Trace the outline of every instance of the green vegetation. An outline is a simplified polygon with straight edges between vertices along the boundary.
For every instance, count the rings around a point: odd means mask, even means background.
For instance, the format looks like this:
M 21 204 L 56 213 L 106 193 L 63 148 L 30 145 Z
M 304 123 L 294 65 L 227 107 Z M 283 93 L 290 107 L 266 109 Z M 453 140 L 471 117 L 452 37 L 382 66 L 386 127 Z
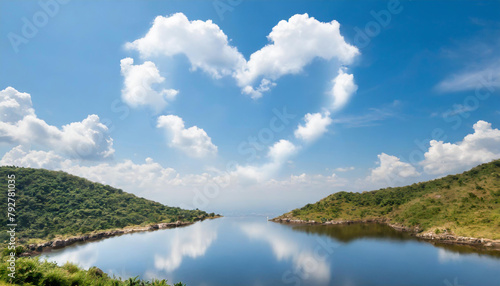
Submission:
M 141 198 L 110 186 L 92 182 L 88 180 L 62 172 L 50 171 L 41 169 L 10 167 L 0 167 L 0 186 L 3 186 L 3 190 L 0 194 L 0 199 L 3 210 L 7 210 L 7 175 L 15 174 L 16 196 L 15 214 L 17 226 L 16 235 L 21 243 L 28 243 L 68 236 L 78 235 L 95 231 L 122 228 L 135 225 L 146 225 L 154 223 L 182 221 L 193 221 L 211 217 L 206 212 L 198 210 L 185 210 L 175 207 L 169 207 L 156 202 Z M 7 216 L 4 212 L 0 217 L 0 225 L 7 226 Z M 8 239 L 7 232 L 3 231 L 0 235 L 0 241 L 4 242 Z
M 432 231 L 436 233 L 452 233 L 456 235 L 483 238 L 500 239 L 500 159 L 492 162 L 478 166 L 464 173 L 403 187 L 387 188 L 369 192 L 357 193 L 339 192 L 331 195 L 314 204 L 309 204 L 277 218 L 312 220 L 319 222 L 324 222 L 334 220 L 355 220 L 380 219 L 410 227 L 417 227 L 424 231 Z
M 32 285 L 55 286 L 70 286 L 74 285 L 85 286 L 95 285 L 104 286 L 140 286 L 144 285 L 163 286 L 171 285 L 165 280 L 161 280 L 145 281 L 141 280 L 136 277 L 125 280 L 111 278 L 101 270 L 99 268 L 93 267 L 88 270 L 83 270 L 76 265 L 71 263 L 67 263 L 61 267 L 52 262 L 40 261 L 37 257 L 33 258 L 28 258 L 24 257 L 16 259 L 16 274 L 14 279 L 8 276 L 10 272 L 5 258 L 2 257 L 0 265 L 0 285 Z M 173 286 L 184 286 L 186 284 L 178 283 Z

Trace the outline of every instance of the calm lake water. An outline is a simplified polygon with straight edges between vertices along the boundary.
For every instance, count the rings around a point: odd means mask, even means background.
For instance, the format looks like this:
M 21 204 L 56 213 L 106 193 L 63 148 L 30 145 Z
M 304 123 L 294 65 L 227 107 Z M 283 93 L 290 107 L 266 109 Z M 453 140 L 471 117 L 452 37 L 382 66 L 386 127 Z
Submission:
M 173 282 L 182 281 L 189 286 L 202 285 L 343 285 L 348 286 L 389 285 L 500 286 L 500 254 L 476 250 L 466 247 L 435 245 L 417 240 L 383 225 L 371 224 L 359 224 L 344 226 L 331 226 L 283 225 L 266 221 L 266 217 L 247 217 L 241 218 L 227 217 L 198 223 L 186 227 L 125 235 L 51 251 L 41 256 L 63 265 L 68 260 L 84 267 L 97 266 L 109 274 L 126 278 L 136 276 L 147 279 L 160 278 Z

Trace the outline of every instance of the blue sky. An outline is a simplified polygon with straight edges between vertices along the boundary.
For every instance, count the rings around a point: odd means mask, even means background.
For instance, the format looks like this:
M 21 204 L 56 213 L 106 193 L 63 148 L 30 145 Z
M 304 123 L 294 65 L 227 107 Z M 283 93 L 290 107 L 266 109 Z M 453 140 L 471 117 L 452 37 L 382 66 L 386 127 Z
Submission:
M 360 191 L 421 181 L 463 171 L 471 167 L 500 157 L 500 104 L 500 33 L 499 2 L 487 1 L 431 2 L 323 1 L 70 1 L 66 3 L 53 1 L 1 1 L 0 6 L 0 85 L 3 116 L 0 135 L 2 164 L 60 169 L 98 181 L 118 186 L 127 191 L 168 204 L 225 212 L 282 212 L 340 190 Z M 271 130 L 270 124 L 284 108 L 293 116 L 278 130 Z M 32 24 L 38 31 L 26 35 L 26 25 Z M 249 148 L 251 137 L 257 138 L 258 148 Z M 257 91 L 263 79 L 267 80 L 267 90 Z M 159 16 L 158 27 L 152 23 Z M 307 113 L 312 121 L 307 125 Z

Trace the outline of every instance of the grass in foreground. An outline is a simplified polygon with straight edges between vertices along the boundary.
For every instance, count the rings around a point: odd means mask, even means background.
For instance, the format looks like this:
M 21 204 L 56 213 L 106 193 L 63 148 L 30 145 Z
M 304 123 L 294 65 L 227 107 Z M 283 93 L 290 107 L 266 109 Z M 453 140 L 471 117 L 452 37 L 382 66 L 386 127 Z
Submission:
M 37 257 L 32 258 L 24 257 L 16 259 L 16 274 L 14 279 L 8 276 L 10 272 L 8 268 L 7 257 L 2 257 L 0 268 L 0 286 L 5 285 L 24 285 L 57 286 L 70 286 L 74 285 L 83 286 L 133 286 L 137 285 L 168 286 L 167 280 L 160 280 L 146 281 L 135 278 L 131 278 L 124 280 L 113 278 L 104 273 L 100 269 L 93 267 L 88 270 L 83 270 L 76 265 L 71 263 L 66 263 L 63 267 L 51 262 L 42 261 Z M 186 286 L 180 282 L 173 285 L 176 286 Z
M 357 193 L 341 192 L 332 194 L 316 203 L 310 204 L 283 215 L 277 218 L 301 219 L 306 221 L 311 220 L 318 222 L 323 222 L 335 220 L 350 220 L 383 219 L 409 227 L 418 227 L 424 231 L 431 231 L 437 233 L 446 232 L 461 236 L 496 239 L 500 239 L 500 159 L 489 163 L 480 165 L 464 173 L 403 187 L 387 188 L 369 192 Z

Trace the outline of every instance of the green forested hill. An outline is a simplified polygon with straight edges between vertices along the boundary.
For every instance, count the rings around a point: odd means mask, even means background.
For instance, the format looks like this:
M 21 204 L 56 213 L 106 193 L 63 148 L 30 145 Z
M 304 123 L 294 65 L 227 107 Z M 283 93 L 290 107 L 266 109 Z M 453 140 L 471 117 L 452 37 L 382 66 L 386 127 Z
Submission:
M 0 167 L 0 185 L 3 190 L 0 194 L 0 199 L 3 212 L 0 216 L 0 224 L 5 228 L 7 224 L 7 175 L 15 174 L 16 192 L 16 206 L 15 210 L 17 227 L 17 238 L 26 241 L 30 239 L 50 239 L 58 235 L 73 235 L 91 232 L 97 230 L 120 228 L 127 226 L 151 223 L 182 221 L 191 221 L 209 216 L 206 212 L 197 210 L 185 210 L 175 207 L 169 207 L 122 191 L 113 187 L 93 182 L 64 172 L 41 169 L 10 167 Z M 0 236 L 2 243 L 7 237 L 6 231 L 2 231 Z
M 317 222 L 323 222 L 335 220 L 355 220 L 380 219 L 410 227 L 418 227 L 422 230 L 433 231 L 439 233 L 444 231 L 463 236 L 496 239 L 500 239 L 500 159 L 492 162 L 478 166 L 466 172 L 426 182 L 418 183 L 408 186 L 382 189 L 370 192 L 356 193 L 341 192 L 335 193 L 313 204 L 308 204 L 300 209 L 296 209 L 277 218 L 286 219 L 313 220 Z

